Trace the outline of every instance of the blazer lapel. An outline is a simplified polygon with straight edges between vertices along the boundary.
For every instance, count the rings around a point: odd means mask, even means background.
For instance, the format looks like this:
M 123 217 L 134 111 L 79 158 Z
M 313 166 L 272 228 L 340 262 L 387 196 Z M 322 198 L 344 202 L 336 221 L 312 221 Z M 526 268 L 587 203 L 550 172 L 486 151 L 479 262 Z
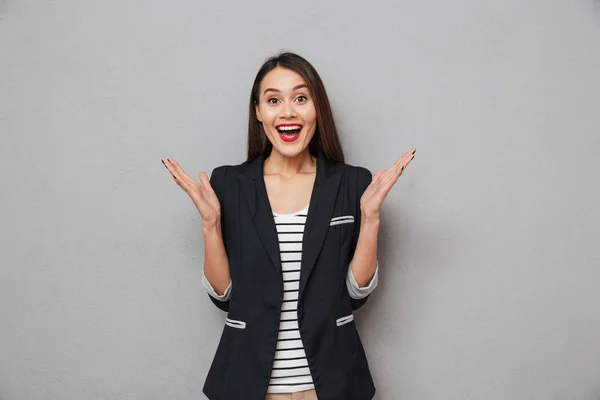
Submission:
M 330 221 L 333 215 L 335 203 L 342 174 L 341 169 L 338 165 L 329 163 L 320 152 L 317 159 L 317 168 L 315 181 L 312 193 L 303 236 L 302 255 L 299 292 L 299 302 L 301 301 L 304 291 L 321 249 L 330 226 Z
M 257 235 L 260 239 L 271 261 L 274 268 L 278 271 L 281 276 L 282 272 L 278 237 L 273 215 L 267 194 L 263 176 L 263 170 L 264 156 L 261 155 L 248 164 L 246 170 L 238 175 L 238 180 L 240 181 L 243 193 L 247 203 Z
M 343 170 L 336 164 L 329 163 L 320 152 L 317 157 L 317 169 L 309 206 L 303 239 L 299 294 L 300 301 L 310 275 L 320 252 L 330 225 L 330 221 L 333 214 L 337 194 Z M 238 174 L 238 179 L 241 185 L 243 194 L 249 209 L 256 232 L 262 243 L 275 269 L 282 274 L 278 237 L 273 215 L 267 193 L 263 175 L 264 156 L 261 155 L 254 160 L 246 164 L 246 168 Z

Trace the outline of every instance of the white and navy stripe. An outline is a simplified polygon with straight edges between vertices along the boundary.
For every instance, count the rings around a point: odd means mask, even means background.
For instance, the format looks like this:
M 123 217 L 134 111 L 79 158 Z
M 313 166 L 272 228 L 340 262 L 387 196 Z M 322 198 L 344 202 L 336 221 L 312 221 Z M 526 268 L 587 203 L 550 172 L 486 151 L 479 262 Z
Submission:
M 349 215 L 345 216 L 335 217 L 331 219 L 330 226 L 331 226 L 348 223 L 354 223 L 354 216 L 352 215 Z
M 277 344 L 268 393 L 289 393 L 314 389 L 314 385 L 306 357 L 298 326 L 297 307 L 299 288 L 302 253 L 302 239 L 307 216 L 308 206 L 294 214 L 282 214 L 274 213 L 274 217 L 278 235 L 283 276 L 284 293 Z

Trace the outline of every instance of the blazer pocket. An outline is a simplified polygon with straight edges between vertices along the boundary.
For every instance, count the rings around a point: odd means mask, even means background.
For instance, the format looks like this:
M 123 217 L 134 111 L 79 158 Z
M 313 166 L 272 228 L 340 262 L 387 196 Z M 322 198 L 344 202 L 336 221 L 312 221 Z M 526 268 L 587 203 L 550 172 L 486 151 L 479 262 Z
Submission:
M 332 226 L 349 223 L 354 223 L 354 216 L 352 215 L 348 215 L 344 216 L 341 216 L 332 218 L 330 224 L 330 226 Z
M 353 314 L 350 314 L 350 315 L 340 318 L 339 318 L 336 320 L 336 324 L 338 327 L 346 324 L 351 322 L 354 318 Z
M 228 326 L 238 329 L 245 329 L 246 327 L 246 323 L 242 321 L 230 319 L 231 318 L 226 318 L 225 323 Z

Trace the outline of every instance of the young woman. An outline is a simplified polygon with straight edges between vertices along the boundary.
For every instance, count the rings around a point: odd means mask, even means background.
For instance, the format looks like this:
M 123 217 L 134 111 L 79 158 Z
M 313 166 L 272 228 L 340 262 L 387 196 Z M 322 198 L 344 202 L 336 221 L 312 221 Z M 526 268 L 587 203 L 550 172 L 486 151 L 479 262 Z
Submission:
M 293 53 L 283 53 L 267 60 L 257 74 L 251 93 L 249 112 L 248 159 L 243 164 L 215 167 L 210 179 L 200 171 L 199 183 L 189 177 L 173 159 L 162 160 L 179 186 L 191 197 L 202 217 L 205 251 L 203 282 L 214 304 L 228 313 L 223 332 L 204 386 L 204 393 L 212 400 L 316 399 L 323 400 L 369 400 L 374 396 L 375 390 L 364 351 L 353 319 L 353 311 L 363 305 L 377 284 L 377 240 L 382 202 L 414 156 L 415 149 L 406 152 L 390 169 L 377 171 L 374 176 L 365 168 L 346 164 L 324 85 L 313 66 L 303 58 Z

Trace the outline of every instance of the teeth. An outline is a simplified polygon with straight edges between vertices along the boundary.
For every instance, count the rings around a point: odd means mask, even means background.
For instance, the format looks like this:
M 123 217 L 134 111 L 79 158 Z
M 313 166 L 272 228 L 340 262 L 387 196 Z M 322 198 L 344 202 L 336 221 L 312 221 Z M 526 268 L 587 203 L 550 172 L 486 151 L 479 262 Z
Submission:
M 288 131 L 297 130 L 301 129 L 301 126 L 288 126 L 284 127 L 279 127 L 278 130 L 281 131 Z

